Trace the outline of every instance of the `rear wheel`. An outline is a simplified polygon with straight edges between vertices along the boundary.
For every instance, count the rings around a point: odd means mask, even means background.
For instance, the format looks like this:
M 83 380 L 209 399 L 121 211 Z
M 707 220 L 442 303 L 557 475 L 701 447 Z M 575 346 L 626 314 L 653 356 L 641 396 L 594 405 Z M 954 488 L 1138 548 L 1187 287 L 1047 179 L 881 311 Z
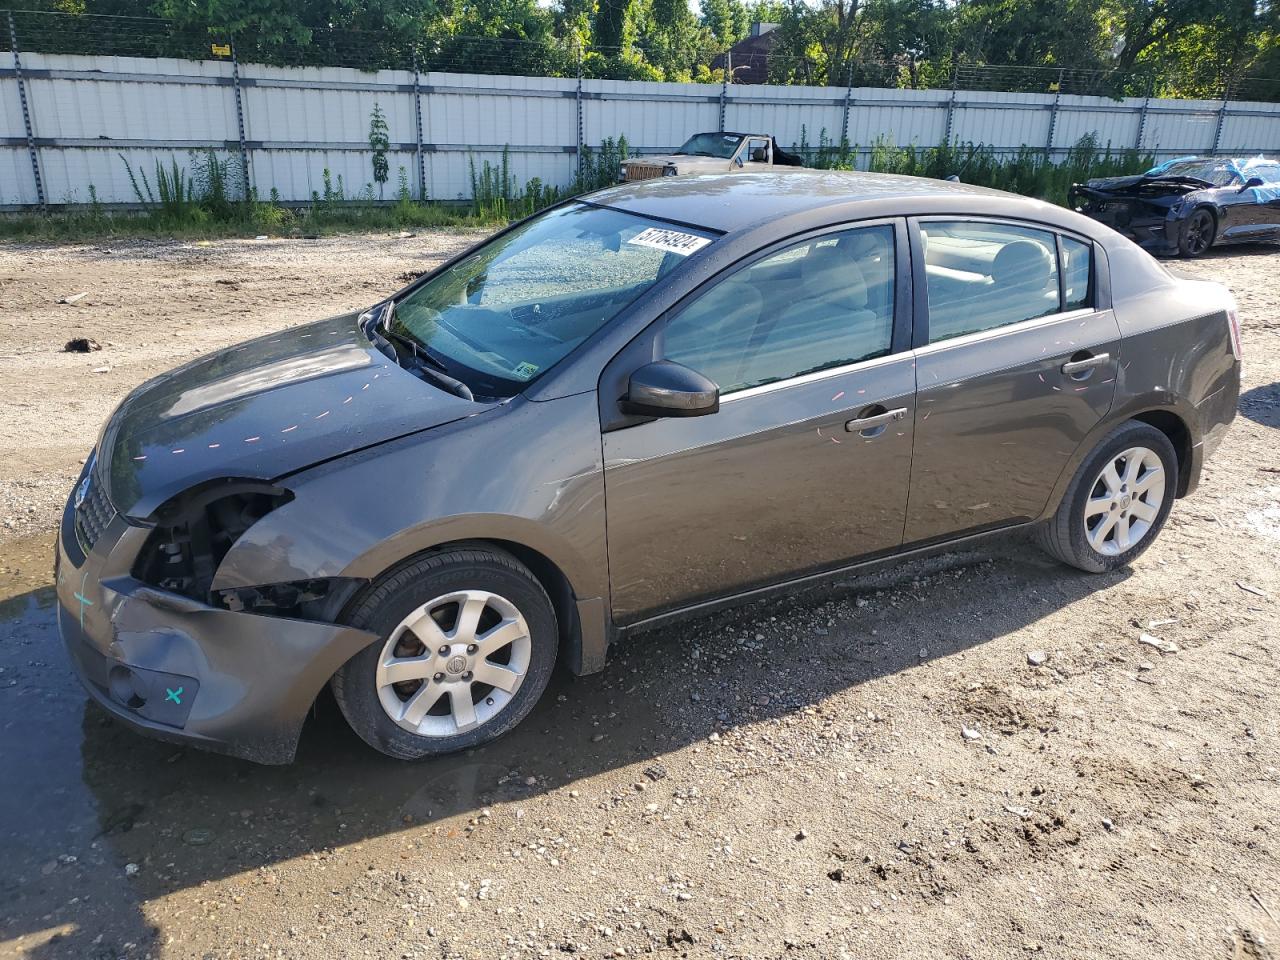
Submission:
M 1202 255 L 1211 247 L 1216 235 L 1216 221 L 1212 211 L 1202 208 L 1193 212 L 1182 225 L 1179 237 L 1179 251 L 1183 257 L 1194 258 Z
M 424 558 L 394 572 L 368 592 L 348 618 L 350 624 L 378 634 L 381 639 L 350 659 L 333 678 L 332 687 L 342 712 L 355 732 L 377 750 L 400 759 L 416 759 L 480 746 L 511 730 L 533 708 L 549 681 L 556 656 L 558 634 L 554 610 L 539 582 L 514 558 L 497 550 L 453 550 Z
M 1177 457 L 1171 442 L 1162 432 L 1144 423 L 1130 420 L 1105 438 L 1077 471 L 1055 515 L 1037 531 L 1039 543 L 1048 553 L 1065 563 L 1089 572 L 1105 572 L 1128 564 L 1150 546 L 1164 524 L 1176 493 Z

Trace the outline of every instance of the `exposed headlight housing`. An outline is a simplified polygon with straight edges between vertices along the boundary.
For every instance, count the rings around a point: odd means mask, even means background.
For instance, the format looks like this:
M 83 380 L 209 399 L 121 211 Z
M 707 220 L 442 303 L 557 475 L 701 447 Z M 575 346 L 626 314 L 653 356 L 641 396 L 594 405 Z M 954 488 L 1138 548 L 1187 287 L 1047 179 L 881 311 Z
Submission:
M 167 501 L 152 517 L 154 526 L 134 564 L 133 575 L 144 583 L 207 604 L 212 602 L 210 591 L 214 576 L 225 555 L 248 528 L 269 513 L 293 499 L 293 494 L 282 488 L 258 481 L 226 479 L 199 485 Z

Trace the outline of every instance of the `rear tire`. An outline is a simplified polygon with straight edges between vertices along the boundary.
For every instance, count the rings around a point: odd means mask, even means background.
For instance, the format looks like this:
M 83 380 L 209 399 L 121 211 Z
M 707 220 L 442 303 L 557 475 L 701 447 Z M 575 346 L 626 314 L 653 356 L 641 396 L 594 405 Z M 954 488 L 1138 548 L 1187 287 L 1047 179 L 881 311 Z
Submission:
M 1047 553 L 1064 563 L 1087 572 L 1101 573 L 1127 565 L 1149 547 L 1162 529 L 1176 494 L 1178 463 L 1173 445 L 1160 430 L 1139 421 L 1128 421 L 1104 438 L 1078 468 L 1055 514 L 1035 531 L 1038 543 Z
M 524 565 L 507 553 L 488 549 L 455 549 L 418 559 L 388 574 L 365 593 L 345 620 L 351 625 L 377 634 L 380 639 L 350 659 L 332 679 L 331 686 L 340 709 L 355 733 L 371 746 L 390 757 L 412 760 L 478 747 L 512 730 L 532 709 L 549 683 L 557 655 L 558 633 L 555 611 L 540 583 Z
M 1216 238 L 1216 218 L 1208 208 L 1201 208 L 1194 211 L 1181 226 L 1179 233 L 1179 253 L 1186 258 L 1195 258 L 1201 256 L 1209 250 Z

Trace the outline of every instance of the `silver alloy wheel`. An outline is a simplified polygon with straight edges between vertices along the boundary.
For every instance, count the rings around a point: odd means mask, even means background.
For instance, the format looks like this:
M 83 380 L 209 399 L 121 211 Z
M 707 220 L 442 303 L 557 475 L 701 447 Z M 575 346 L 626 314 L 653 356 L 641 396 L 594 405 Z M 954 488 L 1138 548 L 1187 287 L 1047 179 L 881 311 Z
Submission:
M 1084 527 L 1089 544 L 1098 553 L 1110 556 L 1121 554 L 1136 546 L 1150 531 L 1157 518 L 1165 496 L 1166 480 L 1163 463 L 1156 452 L 1146 447 L 1132 447 L 1116 455 L 1101 472 L 1092 486 L 1084 510 Z
M 375 681 L 383 710 L 399 726 L 421 737 L 447 737 L 467 732 L 491 720 L 509 704 L 525 679 L 531 662 L 532 642 L 527 622 L 513 603 L 496 594 L 481 590 L 463 590 L 440 596 L 415 609 L 392 631 L 380 654 Z

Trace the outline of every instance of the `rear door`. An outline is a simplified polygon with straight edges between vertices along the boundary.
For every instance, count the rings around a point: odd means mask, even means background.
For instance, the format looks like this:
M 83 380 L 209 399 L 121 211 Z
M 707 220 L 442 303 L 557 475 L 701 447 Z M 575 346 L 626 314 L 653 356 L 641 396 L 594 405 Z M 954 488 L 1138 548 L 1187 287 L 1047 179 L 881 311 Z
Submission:
M 1120 334 L 1109 300 L 1101 256 L 1085 238 L 1063 235 L 1029 224 L 976 219 L 921 218 L 912 222 L 916 320 L 917 396 L 913 466 L 904 542 L 919 543 L 1033 519 L 1042 512 L 1054 485 L 1077 446 L 1109 410 L 1114 396 Z
M 842 565 L 854 557 L 892 550 L 901 544 L 911 457 L 914 374 L 909 346 L 910 292 L 904 220 L 827 231 L 778 245 L 744 262 L 696 293 L 608 364 L 600 385 L 612 606 L 618 623 L 631 623 L 657 613 Z M 695 418 L 627 419 L 616 408 L 630 371 L 653 359 L 670 359 L 702 372 L 721 387 L 719 412 Z

